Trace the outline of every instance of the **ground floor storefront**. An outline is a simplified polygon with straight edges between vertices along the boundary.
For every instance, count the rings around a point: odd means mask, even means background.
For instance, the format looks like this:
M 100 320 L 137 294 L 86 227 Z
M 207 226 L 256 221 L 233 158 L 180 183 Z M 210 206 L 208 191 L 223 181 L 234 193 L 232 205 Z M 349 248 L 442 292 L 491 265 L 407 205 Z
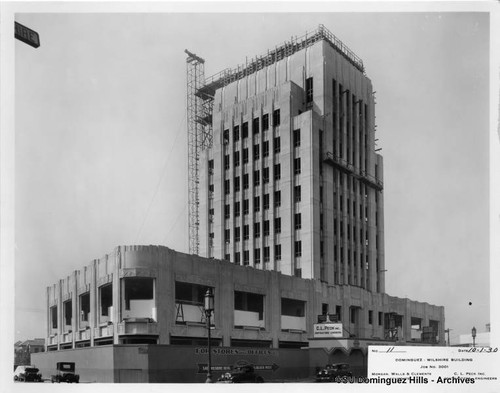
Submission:
M 74 362 L 81 382 L 118 383 L 203 383 L 206 379 L 208 360 L 208 352 L 205 346 L 151 345 L 131 345 L 108 345 L 97 347 L 70 349 L 36 354 L 32 362 L 41 370 L 44 379 L 55 373 L 56 362 Z M 282 348 L 214 347 L 212 351 L 211 361 L 214 380 L 237 364 L 248 363 L 253 365 L 256 372 L 267 382 L 297 382 L 313 378 L 318 369 L 332 363 L 349 363 L 354 375 L 366 375 L 367 364 L 365 351 L 358 348 L 347 349 L 341 348 L 332 349 L 320 348 Z

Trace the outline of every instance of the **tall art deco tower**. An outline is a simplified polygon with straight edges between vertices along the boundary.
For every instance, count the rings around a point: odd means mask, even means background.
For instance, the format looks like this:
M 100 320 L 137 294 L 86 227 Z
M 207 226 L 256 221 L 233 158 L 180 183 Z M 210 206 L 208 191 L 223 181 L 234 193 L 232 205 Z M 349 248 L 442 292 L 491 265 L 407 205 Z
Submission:
M 213 100 L 212 117 L 213 143 L 201 153 L 200 174 L 200 255 L 266 270 L 276 270 L 287 275 L 319 279 L 330 284 L 359 286 L 373 292 L 385 292 L 383 197 L 382 186 L 383 162 L 375 147 L 374 96 L 370 79 L 366 76 L 362 61 L 322 25 L 315 31 L 286 43 L 234 70 L 227 70 L 218 78 L 211 78 L 203 88 L 205 92 L 211 92 Z

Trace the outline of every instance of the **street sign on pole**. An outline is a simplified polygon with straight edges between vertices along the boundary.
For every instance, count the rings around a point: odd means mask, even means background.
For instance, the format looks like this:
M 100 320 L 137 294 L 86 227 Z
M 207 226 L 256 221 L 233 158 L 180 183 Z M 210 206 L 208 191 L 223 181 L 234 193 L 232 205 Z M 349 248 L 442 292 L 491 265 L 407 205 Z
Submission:
M 15 38 L 35 48 L 39 48 L 40 44 L 39 34 L 35 31 L 15 21 Z

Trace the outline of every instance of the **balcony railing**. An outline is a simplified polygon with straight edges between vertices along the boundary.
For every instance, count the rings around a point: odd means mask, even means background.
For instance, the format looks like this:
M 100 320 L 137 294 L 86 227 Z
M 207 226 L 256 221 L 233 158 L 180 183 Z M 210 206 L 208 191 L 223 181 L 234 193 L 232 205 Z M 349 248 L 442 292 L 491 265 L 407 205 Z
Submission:
M 51 345 L 58 344 L 58 335 L 56 334 L 57 335 L 53 335 L 48 338 L 48 345 Z
M 90 340 L 90 330 L 88 329 L 84 330 L 82 330 L 77 333 L 76 340 L 81 340 L 79 341 L 86 340 Z
M 306 318 L 304 317 L 299 317 L 282 315 L 281 318 L 281 330 L 287 330 L 306 331 Z
M 125 320 L 118 324 L 117 329 L 118 327 L 118 334 L 122 335 L 127 334 L 132 334 L 149 335 L 147 334 L 158 335 L 158 329 L 157 322 L 153 321 L 149 319 L 135 319 L 133 320 Z
M 243 327 L 253 327 L 264 328 L 265 326 L 264 319 L 259 319 L 259 313 L 257 312 L 238 310 L 234 310 L 234 326 Z
M 73 333 L 71 332 L 64 332 L 62 336 L 61 343 L 65 343 L 72 342 L 73 338 Z
M 106 326 L 101 326 L 94 329 L 94 337 L 97 338 L 111 336 L 113 335 L 113 325 L 110 325 Z
M 177 300 L 176 305 L 176 323 L 185 323 L 189 322 L 194 323 L 205 323 L 205 318 L 203 306 L 202 304 L 196 302 L 182 301 Z

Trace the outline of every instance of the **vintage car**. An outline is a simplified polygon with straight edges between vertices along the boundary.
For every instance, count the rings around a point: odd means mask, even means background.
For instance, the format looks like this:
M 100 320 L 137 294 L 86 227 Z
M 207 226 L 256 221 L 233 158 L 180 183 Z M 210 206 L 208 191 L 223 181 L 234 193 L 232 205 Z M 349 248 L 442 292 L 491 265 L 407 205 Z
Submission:
M 263 383 L 264 381 L 262 377 L 256 374 L 253 366 L 249 364 L 245 365 L 238 365 L 234 367 L 230 372 L 225 373 L 218 379 L 217 383 Z
M 322 369 L 317 372 L 316 377 L 316 382 L 339 382 L 339 378 L 344 377 L 352 377 L 352 373 L 349 364 L 343 363 L 338 363 L 336 364 L 328 364 Z
M 71 383 L 79 383 L 79 375 L 75 373 L 75 362 L 57 362 L 57 374 L 51 376 L 51 383 L 57 382 L 58 383 L 64 382 Z
M 39 369 L 33 366 L 17 366 L 15 371 L 14 374 L 14 381 L 25 382 L 43 382 L 41 373 L 39 373 Z

